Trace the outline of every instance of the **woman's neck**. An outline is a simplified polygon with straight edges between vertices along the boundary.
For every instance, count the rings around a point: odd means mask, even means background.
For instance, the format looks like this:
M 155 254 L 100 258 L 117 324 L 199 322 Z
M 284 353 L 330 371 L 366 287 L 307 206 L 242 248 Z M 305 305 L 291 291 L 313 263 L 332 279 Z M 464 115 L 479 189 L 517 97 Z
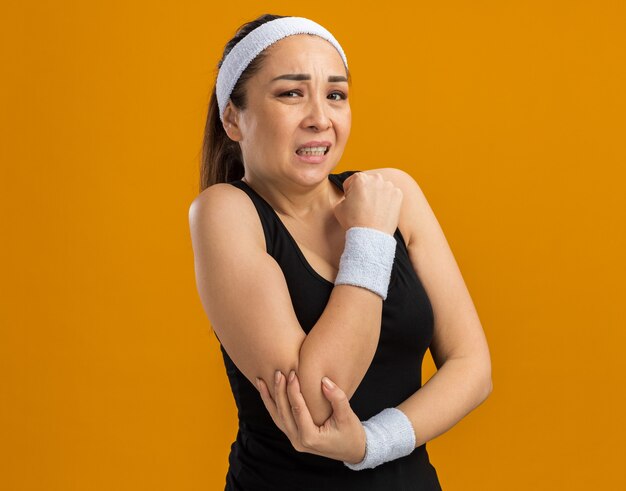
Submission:
M 256 179 L 244 176 L 242 180 L 251 187 L 267 201 L 278 214 L 301 221 L 309 220 L 313 217 L 318 219 L 326 217 L 333 209 L 336 204 L 341 198 L 341 191 L 328 178 L 324 181 L 313 187 L 306 188 L 294 186 L 289 188 L 260 179 Z

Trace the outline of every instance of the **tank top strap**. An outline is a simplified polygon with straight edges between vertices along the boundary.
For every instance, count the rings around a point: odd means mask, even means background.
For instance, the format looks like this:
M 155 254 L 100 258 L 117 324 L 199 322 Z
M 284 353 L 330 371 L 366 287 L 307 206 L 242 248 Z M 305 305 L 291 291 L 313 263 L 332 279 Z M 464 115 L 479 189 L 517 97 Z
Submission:
M 348 177 L 357 172 L 362 172 L 359 170 L 349 170 L 344 172 L 336 174 L 329 174 L 329 179 L 343 190 L 343 183 Z
M 264 233 L 266 245 L 266 252 L 272 256 L 274 240 L 280 229 L 275 212 L 268 203 L 245 182 L 240 179 L 239 180 L 227 182 L 230 184 L 240 189 L 246 193 L 254 204 L 260 219 Z

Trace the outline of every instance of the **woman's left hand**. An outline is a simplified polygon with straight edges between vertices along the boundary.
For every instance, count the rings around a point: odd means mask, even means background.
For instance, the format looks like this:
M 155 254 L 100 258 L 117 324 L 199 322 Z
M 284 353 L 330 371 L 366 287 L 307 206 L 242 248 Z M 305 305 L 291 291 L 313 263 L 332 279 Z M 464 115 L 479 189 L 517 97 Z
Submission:
M 288 382 L 281 372 L 279 382 L 275 384 L 276 402 L 272 397 L 263 379 L 257 379 L 257 386 L 266 407 L 275 423 L 286 435 L 296 450 L 350 463 L 357 463 L 363 460 L 365 453 L 366 434 L 363 426 L 357 415 L 353 412 L 346 394 L 335 384 L 331 382 L 331 389 L 322 382 L 322 391 L 331 404 L 334 411 L 322 426 L 317 426 L 311 416 L 301 391 L 297 375 L 292 369 L 293 379 Z

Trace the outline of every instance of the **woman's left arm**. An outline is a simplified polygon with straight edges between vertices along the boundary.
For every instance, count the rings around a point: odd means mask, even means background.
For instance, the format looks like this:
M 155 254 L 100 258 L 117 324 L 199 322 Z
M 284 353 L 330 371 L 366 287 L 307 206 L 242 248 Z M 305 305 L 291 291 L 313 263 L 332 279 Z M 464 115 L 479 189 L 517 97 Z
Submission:
M 427 200 L 418 184 L 409 174 L 399 169 L 386 168 L 377 170 L 403 191 L 403 204 L 400 221 L 405 227 L 404 233 L 411 262 L 425 289 L 432 305 L 434 316 L 434 331 L 430 349 L 437 371 L 421 388 L 396 407 L 405 413 L 412 423 L 416 437 L 417 447 L 448 430 L 486 399 L 492 391 L 491 364 L 487 341 L 474 305 L 461 273 L 443 232 Z
M 419 186 L 410 175 L 400 169 L 385 168 L 374 170 L 403 190 L 403 203 L 400 219 L 411 262 L 430 299 L 434 315 L 434 331 L 430 347 L 432 357 L 438 370 L 421 388 L 397 406 L 410 420 L 414 430 L 416 447 L 447 431 L 488 397 L 492 390 L 490 355 L 485 335 L 469 293 L 448 243 L 438 222 Z M 365 452 L 365 433 L 344 392 L 338 387 L 322 390 L 333 406 L 333 413 L 321 428 L 315 425 L 301 395 L 296 375 L 294 384 L 288 383 L 282 375 L 276 383 L 277 402 L 272 399 L 265 380 L 260 382 L 259 389 L 266 407 L 277 425 L 289 438 L 297 450 L 351 462 L 360 462 Z

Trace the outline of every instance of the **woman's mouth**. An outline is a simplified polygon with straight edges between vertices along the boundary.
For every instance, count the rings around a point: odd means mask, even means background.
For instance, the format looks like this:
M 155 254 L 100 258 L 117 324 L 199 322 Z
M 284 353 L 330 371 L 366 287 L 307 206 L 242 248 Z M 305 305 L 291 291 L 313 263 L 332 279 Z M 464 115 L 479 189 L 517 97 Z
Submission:
M 316 147 L 303 147 L 297 150 L 296 153 L 301 156 L 320 156 L 324 155 L 328 152 L 329 148 L 328 146 L 320 146 Z
M 329 151 L 330 146 L 321 146 L 319 147 L 303 147 L 297 150 L 295 153 L 298 156 L 299 160 L 309 163 L 320 163 L 324 161 Z

